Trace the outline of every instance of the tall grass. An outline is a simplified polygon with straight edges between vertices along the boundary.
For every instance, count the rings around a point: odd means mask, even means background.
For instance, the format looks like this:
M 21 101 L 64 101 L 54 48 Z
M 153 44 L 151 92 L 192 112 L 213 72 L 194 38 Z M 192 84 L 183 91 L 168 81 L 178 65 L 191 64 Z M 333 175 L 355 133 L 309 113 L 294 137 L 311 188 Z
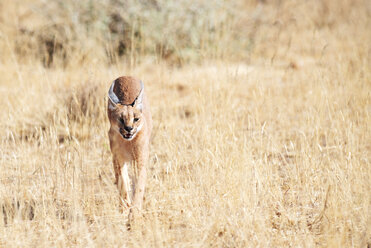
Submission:
M 0 186 L 0 247 L 76 247 L 164 247 L 366 247 L 371 245 L 370 94 L 371 90 L 370 49 L 371 40 L 370 5 L 367 1 L 178 1 L 174 3 L 167 1 L 28 1 L 0 2 Z M 107 135 L 109 125 L 106 116 L 106 93 L 112 79 L 124 74 L 140 77 L 144 82 L 150 99 L 154 125 L 143 217 L 131 231 L 126 226 L 127 215 L 120 214 Z

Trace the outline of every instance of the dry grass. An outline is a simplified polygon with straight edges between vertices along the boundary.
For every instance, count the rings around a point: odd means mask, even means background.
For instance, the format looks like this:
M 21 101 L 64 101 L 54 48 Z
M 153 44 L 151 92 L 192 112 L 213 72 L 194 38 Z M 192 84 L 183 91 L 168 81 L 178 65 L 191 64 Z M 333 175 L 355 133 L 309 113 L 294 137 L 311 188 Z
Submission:
M 21 53 L 19 41 L 27 41 L 25 34 L 14 31 L 29 20 L 46 21 L 36 11 L 24 17 L 29 3 L 43 3 L 35 0 L 22 4 L 18 1 L 0 3 L 0 53 L 0 127 L 0 247 L 209 247 L 366 247 L 371 245 L 371 115 L 370 4 L 366 1 L 267 1 L 230 4 L 230 11 L 241 10 L 208 39 L 218 39 L 216 48 L 179 46 L 178 63 L 161 53 L 135 50 L 111 60 L 95 37 L 84 36 L 85 41 L 73 40 L 68 49 L 56 52 L 54 60 L 46 63 L 47 55 L 28 52 L 37 43 L 27 43 Z M 126 228 L 126 215 L 120 215 L 118 209 L 118 193 L 115 186 L 107 135 L 106 94 L 111 80 L 122 74 L 138 76 L 145 82 L 153 110 L 154 130 L 143 219 L 130 232 Z M 228 25 L 240 33 L 241 47 L 228 41 Z M 183 60 L 182 53 L 188 49 L 197 54 Z M 150 38 L 142 39 L 143 44 L 148 44 Z M 77 49 L 85 44 L 87 50 Z

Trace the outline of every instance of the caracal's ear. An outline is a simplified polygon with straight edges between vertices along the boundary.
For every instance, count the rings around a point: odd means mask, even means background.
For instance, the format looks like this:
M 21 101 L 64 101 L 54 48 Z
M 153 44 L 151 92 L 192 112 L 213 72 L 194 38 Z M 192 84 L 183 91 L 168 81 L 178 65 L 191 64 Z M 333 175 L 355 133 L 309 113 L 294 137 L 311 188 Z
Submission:
M 140 83 L 141 89 L 139 94 L 136 98 L 131 105 L 136 108 L 140 110 L 141 112 L 143 108 L 143 104 L 142 102 L 143 98 L 144 86 L 142 81 L 140 81 Z
M 119 103 L 119 100 L 115 93 L 114 94 L 113 90 L 115 83 L 115 82 L 114 80 L 109 90 L 108 94 L 109 104 L 109 108 L 111 109 L 115 109 L 117 104 Z

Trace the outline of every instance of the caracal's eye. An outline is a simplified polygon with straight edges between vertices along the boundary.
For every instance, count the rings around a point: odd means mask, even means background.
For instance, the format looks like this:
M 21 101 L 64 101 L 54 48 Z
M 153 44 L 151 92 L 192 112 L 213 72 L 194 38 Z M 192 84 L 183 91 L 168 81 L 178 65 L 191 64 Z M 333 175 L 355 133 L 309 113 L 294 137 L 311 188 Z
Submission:
M 121 118 L 120 117 L 119 121 L 123 126 L 125 124 L 123 119 Z
M 137 117 L 135 119 L 134 117 L 134 122 L 137 122 L 141 119 Z

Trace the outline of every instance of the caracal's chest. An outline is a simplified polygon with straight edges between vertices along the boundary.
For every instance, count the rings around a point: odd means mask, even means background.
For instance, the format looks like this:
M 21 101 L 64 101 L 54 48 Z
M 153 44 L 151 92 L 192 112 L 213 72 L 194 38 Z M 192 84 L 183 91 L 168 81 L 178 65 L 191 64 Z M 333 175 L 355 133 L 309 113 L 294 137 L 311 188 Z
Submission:
M 121 161 L 128 162 L 135 160 L 135 155 L 133 147 L 134 140 L 132 141 L 128 141 L 123 139 L 120 134 L 111 129 L 109 132 L 110 134 L 109 136 L 112 142 L 111 141 L 112 146 L 111 148 L 113 153 L 117 155 Z

